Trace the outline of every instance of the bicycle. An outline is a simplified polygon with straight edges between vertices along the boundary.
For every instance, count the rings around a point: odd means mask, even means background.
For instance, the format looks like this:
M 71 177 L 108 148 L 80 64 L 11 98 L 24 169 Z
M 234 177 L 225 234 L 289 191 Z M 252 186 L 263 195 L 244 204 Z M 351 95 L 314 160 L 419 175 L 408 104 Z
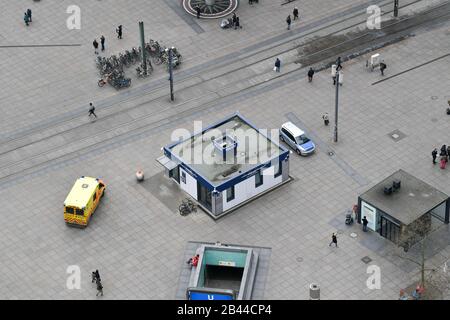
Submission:
M 185 198 L 187 199 L 184 199 L 179 207 L 179 211 L 180 215 L 184 216 L 192 212 L 196 212 L 197 210 L 197 208 L 193 201 L 189 200 L 191 199 Z

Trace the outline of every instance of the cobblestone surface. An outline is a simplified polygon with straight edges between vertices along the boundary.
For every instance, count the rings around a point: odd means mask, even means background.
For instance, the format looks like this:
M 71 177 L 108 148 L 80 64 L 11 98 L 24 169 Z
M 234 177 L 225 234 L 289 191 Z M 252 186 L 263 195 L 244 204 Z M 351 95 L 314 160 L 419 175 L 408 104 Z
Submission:
M 349 227 L 343 224 L 346 210 L 356 202 L 357 196 L 384 177 L 401 168 L 450 195 L 449 172 L 432 165 L 430 153 L 433 147 L 450 143 L 450 123 L 445 111 L 450 94 L 449 56 L 376 84 L 382 78 L 378 71 L 370 72 L 363 67 L 368 56 L 363 56 L 344 64 L 345 81 L 340 94 L 339 143 L 332 142 L 332 126 L 324 127 L 321 116 L 324 111 L 334 115 L 334 91 L 328 69 L 316 74 L 312 83 L 308 83 L 303 70 L 240 97 L 173 122 L 164 122 L 127 139 L 113 139 L 102 148 L 75 153 L 71 162 L 52 163 L 42 170 L 0 188 L 2 231 L 0 235 L 0 299 L 95 299 L 95 286 L 89 282 L 92 269 L 100 269 L 106 299 L 175 299 L 182 258 L 188 241 L 220 242 L 272 248 L 264 299 L 308 299 L 310 282 L 321 285 L 321 299 L 396 299 L 400 288 L 407 287 L 418 275 L 417 267 L 406 266 L 402 260 L 393 256 L 397 248 L 374 233 L 362 234 L 359 224 Z M 116 93 L 108 88 L 102 91 L 97 88 L 91 44 L 93 38 L 105 33 L 108 54 L 133 46 L 137 40 L 137 21 L 144 18 L 148 37 L 159 38 L 183 48 L 187 68 L 212 59 L 214 50 L 239 38 L 237 44 L 227 46 L 221 53 L 230 53 L 253 41 L 283 32 L 285 15 L 297 4 L 300 9 L 300 25 L 364 2 L 345 0 L 297 1 L 283 7 L 278 1 L 261 1 L 250 9 L 244 1 L 238 9 L 245 28 L 235 33 L 217 29 L 217 21 L 196 21 L 205 32 L 198 33 L 183 21 L 165 1 L 146 1 L 79 1 L 82 8 L 82 30 L 69 33 L 65 27 L 66 9 L 70 1 L 32 3 L 33 23 L 27 30 L 23 25 L 21 10 L 15 2 L 7 2 L 1 36 L 1 45 L 50 43 L 82 43 L 78 48 L 0 48 L 1 55 L 0 65 L 8 82 L 0 94 L 2 115 L 0 135 L 34 126 L 47 118 L 85 110 L 88 100 L 114 98 Z M 192 130 L 194 118 L 207 125 L 237 110 L 261 128 L 278 128 L 280 124 L 294 117 L 306 125 L 309 132 L 322 142 L 315 154 L 307 158 L 291 156 L 290 168 L 294 181 L 243 207 L 222 219 L 215 221 L 200 213 L 182 217 L 176 213 L 176 206 L 161 195 L 171 187 L 171 181 L 160 182 L 161 168 L 155 161 L 175 128 L 183 127 Z M 386 78 L 450 53 L 450 23 L 417 31 L 415 36 L 379 51 L 388 65 Z M 66 227 L 63 222 L 62 203 L 76 178 L 82 175 L 102 177 L 109 187 L 88 228 L 83 230 Z M 81 290 L 67 290 L 68 265 L 79 265 L 82 272 Z M 368 265 L 381 267 L 381 290 L 371 290 L 366 287 Z M 430 258 L 429 263 L 438 266 L 450 258 L 450 245 L 443 243 L 440 251 Z M 144 184 L 135 183 L 134 172 L 141 167 L 148 178 Z M 113 39 L 115 25 L 125 25 L 123 41 Z M 387 136 L 393 130 L 399 130 L 407 136 L 397 143 Z M 328 247 L 332 233 L 338 231 L 339 248 Z M 322 146 L 331 147 L 336 156 L 331 158 Z M 173 197 L 178 200 L 185 195 L 175 189 Z M 446 226 L 439 230 L 448 238 L 449 230 Z M 361 259 L 367 255 L 373 260 L 367 265 Z M 125 114 L 133 119 L 140 116 L 130 111 Z M 91 126 L 108 126 L 99 121 Z M 351 172 L 356 172 L 362 179 L 355 179 Z M 356 238 L 349 237 L 352 232 L 358 233 Z M 168 101 L 159 101 L 163 105 L 170 106 Z M 323 5 L 330 9 L 323 13 Z M 151 108 L 156 104 L 143 104 Z

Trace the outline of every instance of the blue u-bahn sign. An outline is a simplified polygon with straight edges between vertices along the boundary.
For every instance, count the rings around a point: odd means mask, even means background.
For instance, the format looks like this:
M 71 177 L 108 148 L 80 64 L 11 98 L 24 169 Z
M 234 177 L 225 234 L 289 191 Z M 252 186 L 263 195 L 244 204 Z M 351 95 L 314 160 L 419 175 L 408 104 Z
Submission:
M 234 300 L 234 292 L 231 290 L 220 290 L 220 291 L 200 289 L 188 289 L 187 292 L 187 296 L 188 300 Z

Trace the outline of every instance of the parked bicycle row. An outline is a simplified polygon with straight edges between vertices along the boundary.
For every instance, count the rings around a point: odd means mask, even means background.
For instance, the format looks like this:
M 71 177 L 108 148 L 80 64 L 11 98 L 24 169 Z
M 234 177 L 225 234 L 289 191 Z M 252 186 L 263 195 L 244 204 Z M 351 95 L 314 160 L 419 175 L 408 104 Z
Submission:
M 112 77 L 118 76 L 124 72 L 124 68 L 127 68 L 137 63 L 141 64 L 135 69 L 138 77 L 145 77 L 151 74 L 153 70 L 152 62 L 157 65 L 165 64 L 168 71 L 169 67 L 169 50 L 172 50 L 172 67 L 175 68 L 181 64 L 181 55 L 175 47 L 169 48 L 163 46 L 157 41 L 151 40 L 145 45 L 146 55 L 147 56 L 146 63 L 142 63 L 142 48 L 133 47 L 131 50 L 127 50 L 123 53 L 119 53 L 119 55 L 113 55 L 109 58 L 105 57 L 97 57 L 96 63 L 101 76 Z M 101 79 L 102 83 L 107 82 L 106 80 Z

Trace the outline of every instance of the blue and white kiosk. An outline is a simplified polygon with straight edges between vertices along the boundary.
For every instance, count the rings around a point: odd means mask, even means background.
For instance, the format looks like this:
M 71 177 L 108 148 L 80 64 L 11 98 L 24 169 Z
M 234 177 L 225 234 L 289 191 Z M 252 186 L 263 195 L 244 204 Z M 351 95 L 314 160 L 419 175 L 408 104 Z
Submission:
M 289 157 L 290 151 L 278 144 L 278 136 L 270 138 L 267 132 L 258 129 L 240 114 L 236 113 L 204 129 L 200 132 L 192 134 L 189 138 L 177 141 L 163 148 L 164 155 L 156 160 L 164 166 L 166 175 L 172 179 L 187 193 L 210 215 L 214 218 L 219 218 L 253 199 L 278 187 L 291 180 L 289 173 Z

